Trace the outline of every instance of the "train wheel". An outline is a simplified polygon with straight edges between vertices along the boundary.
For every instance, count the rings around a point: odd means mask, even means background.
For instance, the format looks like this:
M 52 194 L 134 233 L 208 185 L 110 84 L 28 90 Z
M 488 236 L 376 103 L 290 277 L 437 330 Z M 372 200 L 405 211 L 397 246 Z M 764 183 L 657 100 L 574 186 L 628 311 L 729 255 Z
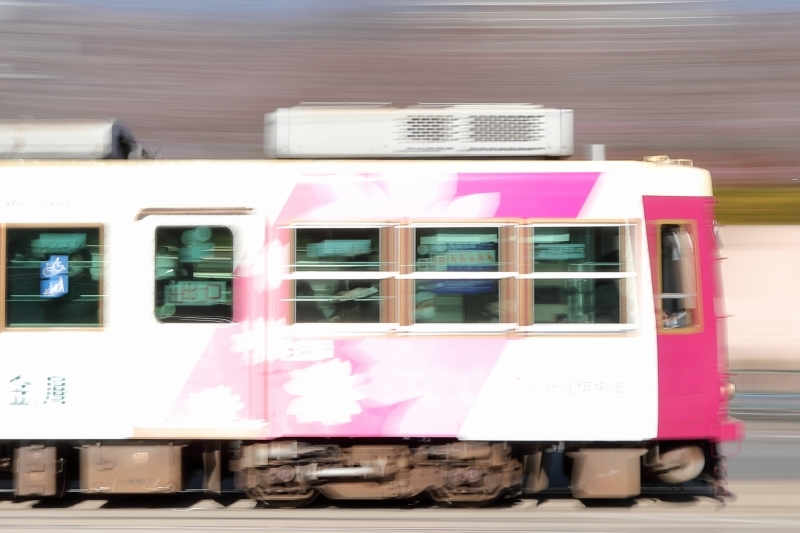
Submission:
M 484 507 L 490 505 L 498 500 L 502 494 L 499 491 L 491 493 L 463 493 L 455 494 L 445 489 L 427 491 L 428 495 L 437 505 L 445 507 L 474 508 Z
M 485 461 L 475 461 L 458 465 L 451 465 L 445 469 L 442 486 L 437 487 L 428 491 L 429 496 L 437 503 L 442 505 L 462 507 L 483 507 L 491 504 L 504 495 L 513 496 L 519 492 L 521 481 L 522 465 L 517 461 L 501 456 L 496 458 L 496 466 L 487 465 Z
M 297 508 L 303 507 L 313 502 L 319 494 L 317 490 L 312 489 L 305 493 L 280 496 L 260 497 L 256 498 L 260 504 L 270 508 L 280 508 L 282 509 Z

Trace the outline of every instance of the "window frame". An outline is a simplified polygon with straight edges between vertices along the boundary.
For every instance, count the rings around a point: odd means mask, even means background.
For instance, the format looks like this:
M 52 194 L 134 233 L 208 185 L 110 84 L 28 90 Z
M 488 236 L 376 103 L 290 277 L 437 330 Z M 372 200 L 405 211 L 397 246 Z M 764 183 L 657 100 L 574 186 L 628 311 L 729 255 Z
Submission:
M 152 272 L 153 276 L 153 295 L 152 316 L 158 324 L 163 326 L 194 324 L 231 325 L 236 323 L 234 308 L 234 302 L 235 268 L 236 270 L 235 259 L 236 240 L 234 229 L 230 227 L 227 223 L 221 222 L 212 223 L 208 224 L 194 221 L 190 222 L 185 223 L 167 223 L 157 224 L 152 227 L 154 247 L 153 254 L 154 267 Z M 231 255 L 230 290 L 231 298 L 230 307 L 231 315 L 230 320 L 187 320 L 183 321 L 177 320 L 164 320 L 158 316 L 156 303 L 158 299 L 158 280 L 155 275 L 156 271 L 159 245 L 158 234 L 159 229 L 176 229 L 183 228 L 184 230 L 195 229 L 202 226 L 213 228 L 223 228 L 229 232 L 231 240 Z
M 346 223 L 340 222 L 308 221 L 279 227 L 279 230 L 288 232 L 289 251 L 288 272 L 283 278 L 288 281 L 286 290 L 278 298 L 280 304 L 288 304 L 286 308 L 286 324 L 296 333 L 305 336 L 322 336 L 340 333 L 384 333 L 393 331 L 397 326 L 397 288 L 395 280 L 398 274 L 397 263 L 396 223 L 381 223 L 360 222 Z M 337 323 L 315 322 L 296 322 L 296 305 L 299 300 L 296 296 L 296 282 L 301 280 L 376 280 L 379 284 L 379 298 L 380 320 L 376 322 L 343 322 Z M 338 270 L 297 270 L 297 231 L 301 229 L 319 229 L 324 230 L 347 229 L 378 229 L 379 270 L 348 271 Z
M 106 266 L 105 239 L 105 225 L 97 222 L 41 223 L 19 223 L 15 222 L 0 225 L 0 286 L 0 292 L 3 298 L 3 304 L 0 308 L 0 332 L 11 331 L 15 332 L 72 331 L 97 331 L 104 329 L 105 319 L 105 303 L 104 282 Z M 97 282 L 99 290 L 98 299 L 98 325 L 45 325 L 40 327 L 34 326 L 7 326 L 7 311 L 8 299 L 7 288 L 8 265 L 7 249 L 9 241 L 8 236 L 8 230 L 67 229 L 71 228 L 82 229 L 98 229 L 98 248 L 102 251 L 99 260 L 93 258 L 93 262 L 97 261 L 99 265 Z
M 678 335 L 695 334 L 703 331 L 704 327 L 701 279 L 699 241 L 699 234 L 697 221 L 692 219 L 658 219 L 653 222 L 655 229 L 655 257 L 657 264 L 657 274 L 654 285 L 653 300 L 657 331 L 659 335 Z M 663 280 L 661 228 L 666 225 L 677 225 L 686 230 L 693 248 L 693 264 L 691 265 L 695 290 L 694 297 L 696 304 L 692 314 L 693 318 L 691 325 L 681 328 L 664 328 L 662 316 L 664 293 L 662 293 Z
M 484 221 L 444 220 L 412 222 L 396 226 L 399 254 L 398 258 L 400 274 L 397 276 L 400 307 L 398 332 L 408 334 L 444 334 L 475 335 L 507 333 L 517 330 L 517 279 L 518 275 L 517 228 L 519 219 L 491 219 Z M 416 323 L 414 318 L 416 293 L 415 288 L 417 280 L 439 280 L 439 279 L 452 280 L 496 280 L 498 284 L 498 296 L 500 307 L 499 323 L 482 322 L 462 323 Z M 417 228 L 445 229 L 496 228 L 498 233 L 498 271 L 490 271 L 416 272 L 416 232 Z M 503 301 L 510 301 L 513 305 L 503 305 Z
M 641 267 L 641 246 L 637 246 L 642 224 L 641 219 L 601 220 L 581 220 L 569 219 L 564 221 L 542 220 L 532 220 L 518 226 L 518 234 L 520 265 L 519 286 L 517 302 L 519 309 L 518 313 L 520 320 L 518 331 L 525 334 L 544 333 L 627 333 L 639 330 L 641 321 L 640 273 Z M 586 228 L 615 227 L 620 228 L 619 243 L 620 257 L 630 257 L 629 270 L 618 272 L 534 272 L 534 229 L 543 228 Z M 623 290 L 620 286 L 620 323 L 536 323 L 534 319 L 534 281 L 538 279 L 615 279 L 630 285 Z M 630 293 L 634 298 L 627 298 Z

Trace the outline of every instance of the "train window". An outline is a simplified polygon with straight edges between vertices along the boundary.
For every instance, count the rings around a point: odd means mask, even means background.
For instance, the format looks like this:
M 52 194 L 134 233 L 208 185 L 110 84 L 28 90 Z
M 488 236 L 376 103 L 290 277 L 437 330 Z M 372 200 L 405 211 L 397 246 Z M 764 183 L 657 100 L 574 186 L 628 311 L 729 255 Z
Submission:
M 389 280 L 394 267 L 390 256 L 391 246 L 383 246 L 384 241 L 390 240 L 389 228 L 365 227 L 299 227 L 294 229 L 294 295 L 291 299 L 294 303 L 294 323 L 376 323 L 393 321 L 391 307 L 384 304 L 393 291 Z
M 465 228 L 453 227 L 455 228 L 416 228 L 416 271 L 421 272 L 499 272 L 498 246 L 499 242 L 499 227 L 487 227 Z
M 233 236 L 230 228 L 211 226 L 156 227 L 155 274 L 155 315 L 161 323 L 191 323 L 202 322 L 223 323 L 232 321 L 233 277 Z
M 635 276 L 632 234 L 636 226 L 629 225 L 609 224 L 589 226 L 538 226 L 523 228 L 523 245 L 529 271 L 524 274 L 523 292 L 528 294 L 526 306 L 532 304 L 532 314 L 528 308 L 522 311 L 522 325 L 583 324 L 633 324 L 635 320 L 635 284 L 631 282 Z M 590 326 L 587 330 L 597 329 Z
M 498 280 L 472 279 L 435 279 L 433 280 L 417 280 L 415 284 L 415 323 L 496 323 L 500 321 L 500 293 Z
M 407 322 L 415 324 L 456 324 L 507 323 L 515 321 L 513 273 L 509 271 L 514 269 L 513 238 L 514 226 L 453 226 L 449 227 L 414 227 L 414 260 L 411 276 L 413 280 L 414 310 L 413 320 Z
M 671 330 L 691 327 L 697 323 L 696 258 L 691 226 L 683 224 L 665 223 L 660 225 L 659 235 L 660 243 L 660 293 L 657 297 L 657 313 L 660 317 L 659 324 L 661 329 Z
M 6 234 L 6 249 L 7 267 L 5 273 L 6 290 L 5 327 L 88 327 L 101 325 L 101 277 L 103 258 L 100 226 L 88 227 L 60 227 L 8 228 Z

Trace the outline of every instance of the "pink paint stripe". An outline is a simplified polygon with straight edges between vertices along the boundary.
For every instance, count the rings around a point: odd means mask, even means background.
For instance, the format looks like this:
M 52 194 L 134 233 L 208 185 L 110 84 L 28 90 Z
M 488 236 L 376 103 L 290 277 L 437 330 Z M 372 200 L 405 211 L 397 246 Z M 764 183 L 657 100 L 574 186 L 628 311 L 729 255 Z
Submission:
M 505 174 L 459 174 L 456 197 L 499 192 L 502 198 L 494 216 L 501 217 L 550 218 L 574 218 L 578 216 L 600 174 L 596 173 L 535 173 Z

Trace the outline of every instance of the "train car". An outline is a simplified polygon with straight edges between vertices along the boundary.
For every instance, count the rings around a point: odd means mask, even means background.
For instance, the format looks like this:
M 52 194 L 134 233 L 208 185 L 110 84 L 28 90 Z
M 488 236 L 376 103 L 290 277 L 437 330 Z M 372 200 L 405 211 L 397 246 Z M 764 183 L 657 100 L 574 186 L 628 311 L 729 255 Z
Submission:
M 274 506 L 300 506 L 321 494 L 332 499 L 399 499 L 425 494 L 445 504 L 483 505 L 499 498 L 562 489 L 581 499 L 634 497 L 647 488 L 704 487 L 718 495 L 726 494 L 721 443 L 742 439 L 742 424 L 728 418 L 729 387 L 709 172 L 661 158 L 646 162 L 406 158 L 381 160 L 125 161 L 0 161 L 0 287 L 5 298 L 0 319 L 0 456 L 13 491 L 20 497 L 54 497 L 68 490 L 108 494 L 174 493 L 195 488 L 213 492 L 234 488 Z

